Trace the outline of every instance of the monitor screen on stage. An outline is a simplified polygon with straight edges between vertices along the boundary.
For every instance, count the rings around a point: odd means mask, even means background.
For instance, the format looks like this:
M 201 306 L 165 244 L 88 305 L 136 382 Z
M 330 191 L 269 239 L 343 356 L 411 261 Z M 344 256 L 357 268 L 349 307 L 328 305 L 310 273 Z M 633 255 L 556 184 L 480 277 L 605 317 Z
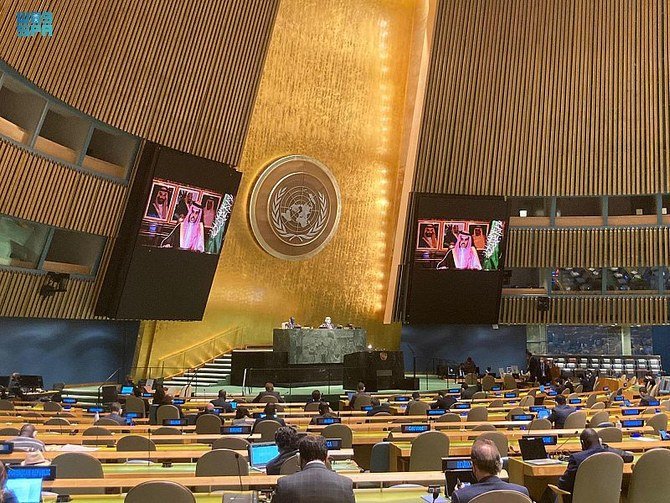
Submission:
M 413 197 L 411 233 L 406 254 L 404 285 L 403 320 L 411 324 L 494 324 L 498 321 L 509 214 L 508 203 L 501 197 L 478 197 L 416 193 Z
M 96 314 L 112 318 L 174 320 L 201 320 L 203 315 L 229 223 L 242 173 L 227 165 L 147 142 L 144 146 L 138 162 L 137 172 L 96 308 Z

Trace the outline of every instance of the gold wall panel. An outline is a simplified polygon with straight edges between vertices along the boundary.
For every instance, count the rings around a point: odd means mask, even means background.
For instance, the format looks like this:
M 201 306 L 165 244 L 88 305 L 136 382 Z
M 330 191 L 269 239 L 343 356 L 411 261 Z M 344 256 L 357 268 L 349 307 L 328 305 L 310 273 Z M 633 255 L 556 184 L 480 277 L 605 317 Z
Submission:
M 367 328 L 370 341 L 378 347 L 397 348 L 399 341 L 400 326 L 382 324 L 394 229 L 394 217 L 405 94 L 415 3 L 409 0 L 282 0 L 239 169 L 244 175 L 204 319 L 197 323 L 158 322 L 151 336 L 144 329 L 138 365 L 154 364 L 163 356 L 239 326 L 248 345 L 271 345 L 273 328 L 293 314 L 302 325 L 318 325 L 328 314 L 337 323 L 350 323 Z M 266 165 L 288 153 L 312 156 L 326 165 L 336 178 L 342 193 L 342 212 L 338 232 L 325 249 L 313 257 L 299 262 L 282 261 L 264 252 L 252 237 L 247 212 L 251 187 Z
M 551 306 L 549 312 L 541 312 L 537 310 L 537 297 L 529 296 L 504 296 L 501 303 L 500 318 L 500 324 L 555 324 L 582 325 L 605 324 L 666 324 L 670 321 L 668 317 L 668 297 L 662 296 L 642 296 L 638 297 L 618 296 L 565 297 L 555 296 L 551 298 Z
M 57 0 L 46 3 L 40 0 L 6 0 L 0 13 L 0 57 L 38 86 L 77 109 L 130 133 L 176 149 L 234 165 L 238 164 L 279 0 Z M 16 33 L 15 12 L 48 10 L 54 14 L 54 32 L 52 37 L 17 38 Z
M 510 228 L 507 250 L 506 266 L 518 268 L 593 267 L 646 267 L 667 265 L 670 261 L 670 227 L 660 226 L 658 227 L 582 228 L 551 229 L 545 228 Z
M 439 0 L 414 189 L 419 191 L 464 194 L 532 195 L 638 194 L 670 192 L 668 181 L 670 120 L 667 78 L 670 73 L 670 13 L 667 0 Z

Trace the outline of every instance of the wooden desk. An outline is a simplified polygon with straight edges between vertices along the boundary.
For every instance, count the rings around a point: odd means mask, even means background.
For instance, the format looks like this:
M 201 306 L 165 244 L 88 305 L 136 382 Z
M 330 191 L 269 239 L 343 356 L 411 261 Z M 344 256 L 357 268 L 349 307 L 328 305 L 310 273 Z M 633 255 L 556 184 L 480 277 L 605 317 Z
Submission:
M 121 452 L 106 448 L 98 450 L 82 452 L 99 460 L 104 463 L 124 461 L 130 459 L 139 459 L 153 461 L 161 463 L 167 461 L 196 461 L 206 453 L 211 451 L 211 446 L 203 444 L 188 444 L 186 449 L 175 449 L 174 445 L 167 449 L 159 449 L 165 445 L 160 445 L 158 450 L 154 451 L 129 451 Z M 353 459 L 354 453 L 353 449 L 342 449 L 338 450 L 329 451 L 329 458 L 335 460 Z M 0 461 L 11 463 L 17 463 L 23 461 L 26 456 L 25 452 L 16 451 L 10 454 L 4 455 L 0 455 Z M 48 450 L 44 452 L 45 458 L 52 460 L 60 455 L 70 452 L 66 450 Z M 238 454 L 246 459 L 248 456 L 248 450 L 235 450 Z
M 347 474 L 343 475 L 352 480 L 355 487 L 359 484 L 375 484 L 379 486 L 402 484 L 444 484 L 444 473 L 440 471 L 427 471 L 425 472 L 390 473 L 367 473 Z M 162 480 L 166 477 L 148 476 L 150 477 L 122 477 L 94 479 L 58 479 L 51 481 L 44 481 L 44 490 L 61 489 L 76 487 L 80 489 L 107 489 L 119 491 L 126 490 L 146 481 Z M 180 477 L 179 482 L 183 485 L 189 487 L 205 487 L 220 486 L 232 488 L 239 487 L 240 483 L 238 476 L 220 476 L 218 477 Z M 241 476 L 242 485 L 254 488 L 265 488 L 275 486 L 280 476 L 258 474 L 258 475 Z
M 426 487 L 419 488 L 409 488 L 355 489 L 355 497 L 357 503 L 397 503 L 418 502 L 422 496 L 426 494 Z M 118 494 L 113 495 L 75 495 L 71 496 L 73 503 L 124 503 L 124 495 Z M 221 503 L 222 499 L 222 492 L 214 493 L 195 493 L 196 503 Z M 43 495 L 43 499 L 44 503 L 55 503 L 56 496 Z M 233 490 L 222 491 L 226 494 L 253 494 L 250 492 L 242 492 Z
M 558 464 L 537 466 L 529 464 L 518 458 L 510 458 L 508 467 L 509 481 L 516 484 L 522 485 L 528 488 L 531 498 L 535 501 L 539 501 L 546 489 L 548 484 L 556 484 L 561 475 L 566 471 L 567 463 L 563 462 Z M 624 479 L 624 485 L 626 485 L 626 478 L 632 474 L 634 463 L 624 463 L 623 469 Z

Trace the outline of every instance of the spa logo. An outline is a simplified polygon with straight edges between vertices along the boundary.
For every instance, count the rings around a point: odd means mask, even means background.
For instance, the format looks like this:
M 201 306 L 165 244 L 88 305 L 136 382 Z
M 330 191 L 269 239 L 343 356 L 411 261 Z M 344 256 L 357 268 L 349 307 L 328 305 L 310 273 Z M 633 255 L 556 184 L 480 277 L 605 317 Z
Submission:
M 40 12 L 35 11 L 31 12 L 16 12 L 16 27 L 17 37 L 22 38 L 27 38 L 36 36 L 49 37 L 53 36 L 53 14 L 49 11 L 44 11 Z

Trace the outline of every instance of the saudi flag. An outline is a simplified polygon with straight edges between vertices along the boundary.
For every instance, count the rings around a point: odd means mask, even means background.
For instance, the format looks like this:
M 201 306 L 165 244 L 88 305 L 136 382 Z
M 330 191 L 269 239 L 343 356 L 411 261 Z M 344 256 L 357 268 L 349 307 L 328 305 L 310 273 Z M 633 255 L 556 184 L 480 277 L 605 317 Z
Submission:
M 500 263 L 500 244 L 503 235 L 504 221 L 492 221 L 490 229 L 487 238 L 486 249 L 485 247 L 483 270 L 498 270 Z

